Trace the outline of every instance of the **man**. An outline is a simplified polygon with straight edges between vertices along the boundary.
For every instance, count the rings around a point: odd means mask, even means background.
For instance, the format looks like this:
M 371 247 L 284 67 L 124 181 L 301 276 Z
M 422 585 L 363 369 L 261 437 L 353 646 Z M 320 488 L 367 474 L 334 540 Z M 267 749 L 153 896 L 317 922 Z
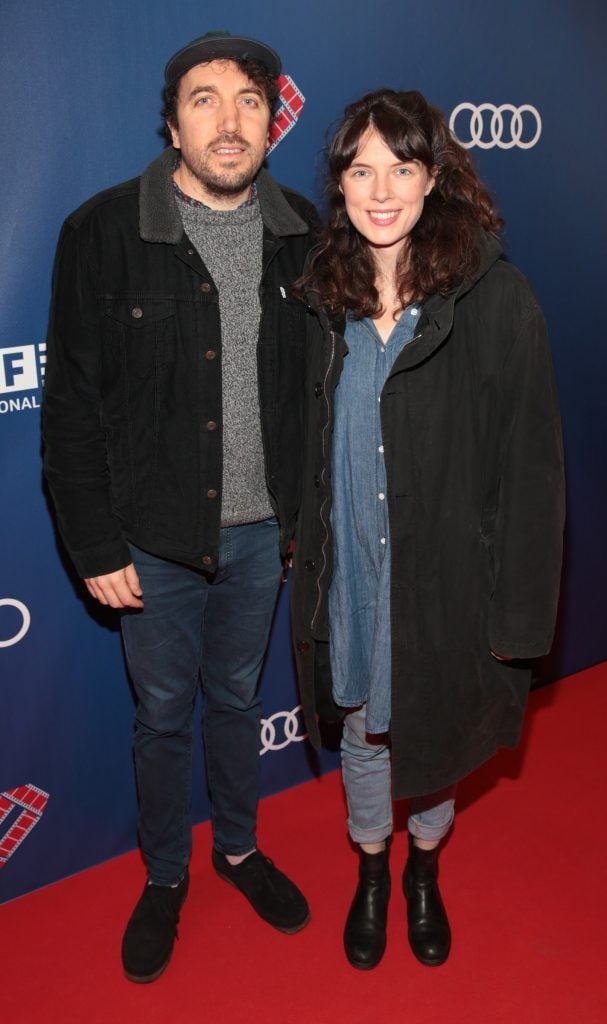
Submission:
M 189 885 L 192 712 L 199 676 L 203 687 L 205 751 L 214 837 L 213 864 L 219 876 L 240 889 L 263 919 L 283 932 L 293 933 L 306 925 L 310 913 L 302 893 L 256 847 L 255 826 L 258 795 L 260 708 L 257 685 L 286 552 L 299 499 L 304 309 L 290 299 L 290 287 L 302 271 L 318 220 L 314 207 L 299 195 L 277 185 L 263 167 L 280 66 L 279 56 L 262 42 L 212 32 L 186 45 L 167 64 L 164 114 L 172 143 L 140 177 L 95 196 L 67 219 L 60 238 L 54 279 L 44 417 L 46 471 L 65 544 L 92 597 L 120 611 L 126 656 L 137 697 L 135 756 L 140 807 L 139 832 L 149 878 L 125 931 L 123 967 L 130 981 L 151 982 L 164 970 L 171 956 L 180 911 Z

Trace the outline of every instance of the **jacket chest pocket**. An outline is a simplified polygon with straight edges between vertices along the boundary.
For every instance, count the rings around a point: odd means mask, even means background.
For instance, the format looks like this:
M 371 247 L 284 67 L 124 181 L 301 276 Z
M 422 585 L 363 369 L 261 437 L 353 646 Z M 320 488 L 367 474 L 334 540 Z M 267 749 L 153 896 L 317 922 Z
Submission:
M 151 299 L 136 297 L 107 298 L 105 305 L 105 321 L 111 344 L 118 347 L 120 351 L 120 360 L 129 377 L 146 379 L 162 367 L 175 343 L 175 301 L 168 299 Z

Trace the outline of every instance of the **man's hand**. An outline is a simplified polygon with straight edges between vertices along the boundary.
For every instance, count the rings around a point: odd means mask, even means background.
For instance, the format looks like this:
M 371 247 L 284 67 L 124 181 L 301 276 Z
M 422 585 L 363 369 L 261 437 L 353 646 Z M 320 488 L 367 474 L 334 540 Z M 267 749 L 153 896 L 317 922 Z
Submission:
M 108 605 L 114 608 L 142 608 L 144 603 L 141 599 L 142 591 L 137 573 L 132 563 L 126 567 L 111 573 L 90 578 L 84 580 L 90 594 L 103 605 Z

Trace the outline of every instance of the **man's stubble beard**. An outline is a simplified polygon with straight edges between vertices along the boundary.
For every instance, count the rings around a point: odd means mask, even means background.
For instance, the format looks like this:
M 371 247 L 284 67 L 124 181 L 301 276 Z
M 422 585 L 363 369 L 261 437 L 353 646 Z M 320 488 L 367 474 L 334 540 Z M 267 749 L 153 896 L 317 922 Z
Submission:
M 222 172 L 214 172 L 210 165 L 211 154 L 209 146 L 197 159 L 186 158 L 181 152 L 181 159 L 190 174 L 194 176 L 209 195 L 219 199 L 229 198 L 238 195 L 251 186 L 264 162 L 265 155 L 252 150 L 241 140 L 230 140 L 231 142 L 245 145 L 247 153 L 251 159 L 250 166 L 234 175 L 227 166 Z M 212 145 L 217 146 L 216 141 Z M 228 140 L 224 142 L 229 145 Z

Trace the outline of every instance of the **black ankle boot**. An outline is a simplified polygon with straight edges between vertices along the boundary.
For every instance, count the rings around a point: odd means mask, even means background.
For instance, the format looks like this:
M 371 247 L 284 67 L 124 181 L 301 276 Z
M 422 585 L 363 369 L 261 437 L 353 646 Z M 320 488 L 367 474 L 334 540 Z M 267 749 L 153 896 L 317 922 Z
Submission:
M 431 850 L 423 850 L 415 845 L 413 837 L 409 834 L 409 855 L 403 876 L 403 889 L 407 902 L 408 934 L 409 942 L 414 954 L 421 963 L 430 966 L 440 965 L 446 960 L 449 954 L 451 942 L 451 935 L 449 923 L 438 885 L 438 848 Z
M 360 850 L 359 881 L 346 922 L 344 933 L 344 945 L 347 958 L 352 965 L 360 969 L 371 969 L 379 963 L 385 950 L 387 910 L 390 893 L 390 879 L 388 862 L 390 841 L 388 838 L 385 850 L 373 855 Z

